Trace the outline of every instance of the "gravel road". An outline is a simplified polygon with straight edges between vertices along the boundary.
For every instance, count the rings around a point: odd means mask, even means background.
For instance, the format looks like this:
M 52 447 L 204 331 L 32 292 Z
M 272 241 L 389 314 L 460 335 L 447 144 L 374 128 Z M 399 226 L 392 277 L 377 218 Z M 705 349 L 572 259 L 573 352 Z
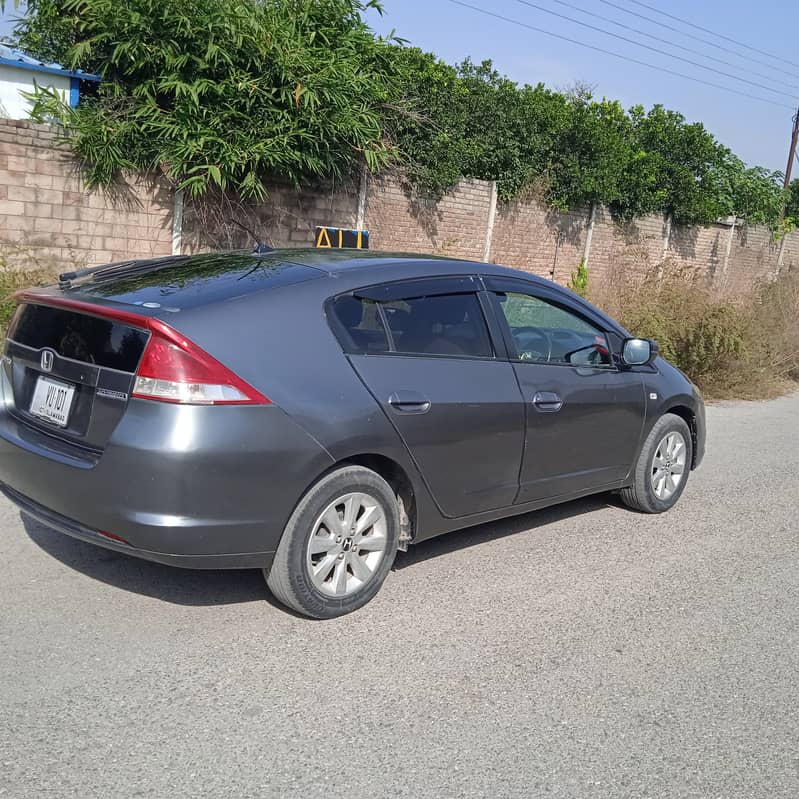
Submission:
M 770 403 L 721 405 L 708 408 L 708 456 L 675 510 L 657 518 L 631 513 L 604 496 L 445 536 L 401 557 L 378 598 L 359 613 L 331 622 L 304 621 L 272 605 L 259 572 L 188 572 L 142 562 L 77 542 L 22 518 L 4 499 L 0 504 L 0 553 L 5 568 L 0 588 L 0 797 L 350 797 L 609 797 L 796 798 L 799 790 L 799 393 Z

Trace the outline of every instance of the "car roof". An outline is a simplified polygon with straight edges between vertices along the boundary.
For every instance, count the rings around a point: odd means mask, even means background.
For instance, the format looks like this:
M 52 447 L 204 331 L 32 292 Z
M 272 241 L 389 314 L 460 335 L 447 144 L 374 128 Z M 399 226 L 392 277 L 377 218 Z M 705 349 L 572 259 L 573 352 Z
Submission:
M 427 276 L 443 276 L 463 273 L 519 277 L 544 285 L 550 284 L 550 281 L 522 271 L 485 262 L 426 254 L 361 250 L 315 248 L 275 250 L 275 257 L 281 257 L 294 263 L 313 267 L 324 271 L 331 275 L 340 275 L 357 270 L 387 271 L 392 268 L 397 269 L 397 278 L 402 278 L 406 269 L 412 264 L 425 265 Z
M 324 293 L 339 294 L 360 287 L 388 281 L 470 274 L 514 278 L 563 292 L 563 288 L 532 274 L 497 265 L 434 255 L 323 248 L 293 248 L 189 255 L 127 261 L 63 275 L 58 290 L 100 303 L 119 303 L 136 306 L 149 312 L 168 311 L 186 311 L 214 305 L 258 292 L 309 282 L 319 285 Z M 573 298 L 615 327 L 615 322 L 582 299 Z M 327 285 L 322 289 L 324 278 L 335 280 L 338 285 L 332 291 Z M 43 290 L 44 295 L 57 289 L 53 287 Z
M 354 281 L 380 281 L 422 276 L 442 276 L 467 273 L 506 274 L 532 278 L 517 271 L 482 263 L 425 255 L 348 250 L 314 249 L 277 249 L 268 251 L 215 253 L 133 260 L 61 275 L 60 289 L 99 300 L 148 307 L 172 307 L 183 310 L 230 300 L 262 290 L 282 287 L 331 276 L 341 281 L 341 290 Z

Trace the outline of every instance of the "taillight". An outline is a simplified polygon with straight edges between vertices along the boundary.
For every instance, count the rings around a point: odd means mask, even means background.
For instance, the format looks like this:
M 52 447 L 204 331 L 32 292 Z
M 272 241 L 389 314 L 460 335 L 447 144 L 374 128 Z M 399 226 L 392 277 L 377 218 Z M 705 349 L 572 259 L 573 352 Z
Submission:
M 141 398 L 186 404 L 269 404 L 270 400 L 240 378 L 234 373 L 192 342 L 159 320 L 149 319 L 151 335 L 143 354 L 137 373 L 132 395 Z
M 125 324 L 148 330 L 150 335 L 136 373 L 132 396 L 144 399 L 184 404 L 221 405 L 225 404 L 254 405 L 272 404 L 270 400 L 198 346 L 161 320 L 120 309 L 98 306 L 80 300 L 19 292 L 17 300 L 74 309 L 84 313 L 121 322 Z

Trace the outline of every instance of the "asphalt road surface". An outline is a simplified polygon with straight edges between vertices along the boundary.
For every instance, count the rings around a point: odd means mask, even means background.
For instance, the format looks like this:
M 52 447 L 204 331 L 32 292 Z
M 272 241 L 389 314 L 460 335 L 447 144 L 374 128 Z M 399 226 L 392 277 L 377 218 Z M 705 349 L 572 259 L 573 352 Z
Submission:
M 662 517 L 629 513 L 610 497 L 600 497 L 446 536 L 401 557 L 376 601 L 354 615 L 330 622 L 309 622 L 276 608 L 257 572 L 190 572 L 153 565 L 86 545 L 24 520 L 5 500 L 0 507 L 0 797 L 437 797 L 636 797 L 769 798 L 799 795 L 799 394 L 768 403 L 709 407 L 708 455 L 676 509 Z

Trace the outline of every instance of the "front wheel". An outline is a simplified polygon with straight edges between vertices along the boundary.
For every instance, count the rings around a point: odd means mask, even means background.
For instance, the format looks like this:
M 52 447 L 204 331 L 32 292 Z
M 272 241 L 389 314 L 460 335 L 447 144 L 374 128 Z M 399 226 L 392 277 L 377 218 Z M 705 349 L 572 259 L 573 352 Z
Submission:
M 360 466 L 348 466 L 336 470 L 325 476 L 306 493 L 289 520 L 279 544 L 271 570 L 264 570 L 267 583 L 274 596 L 285 605 L 306 616 L 323 619 L 344 615 L 363 606 L 375 596 L 391 568 L 397 551 L 399 532 L 399 516 L 396 498 L 389 484 L 375 472 Z
M 622 489 L 620 493 L 621 499 L 628 507 L 647 513 L 661 513 L 674 506 L 683 492 L 689 476 L 692 460 L 692 440 L 688 426 L 682 418 L 674 414 L 665 414 L 656 422 L 644 444 L 632 474 L 633 481 L 631 485 Z

